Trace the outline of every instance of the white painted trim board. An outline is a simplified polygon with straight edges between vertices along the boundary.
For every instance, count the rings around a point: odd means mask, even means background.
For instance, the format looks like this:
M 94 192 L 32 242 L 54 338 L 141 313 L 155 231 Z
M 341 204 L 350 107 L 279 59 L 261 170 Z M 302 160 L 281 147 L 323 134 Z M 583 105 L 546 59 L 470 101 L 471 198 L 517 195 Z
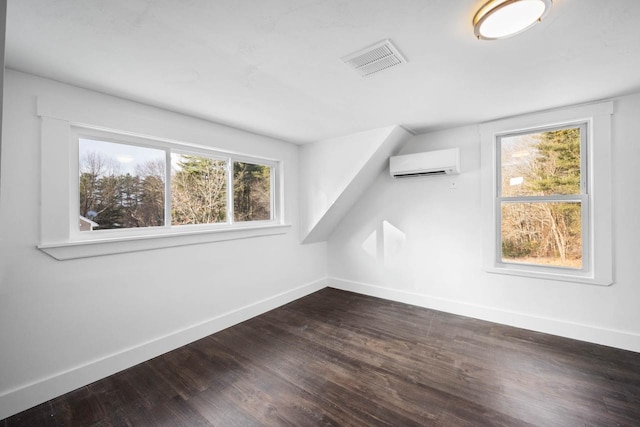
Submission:
M 71 391 L 148 360 L 269 311 L 320 290 L 326 287 L 326 279 L 322 278 L 276 295 L 228 312 L 205 321 L 173 332 L 112 354 L 100 358 L 5 392 L 0 395 L 0 420 L 8 417 Z
M 549 334 L 617 348 L 636 352 L 640 352 L 640 334 L 624 331 L 603 328 L 556 319 L 533 316 L 528 314 L 473 304 L 395 289 L 338 278 L 331 277 L 327 279 L 329 287 L 436 310 L 506 325 Z
M 0 395 L 0 420 L 78 388 L 227 328 L 252 318 L 327 287 L 343 290 L 492 322 L 632 351 L 640 352 L 640 335 L 628 332 L 602 328 L 554 319 L 533 316 L 526 314 L 466 303 L 333 277 L 315 281 L 226 313 L 198 324 L 177 331 L 48 377 L 9 391 Z

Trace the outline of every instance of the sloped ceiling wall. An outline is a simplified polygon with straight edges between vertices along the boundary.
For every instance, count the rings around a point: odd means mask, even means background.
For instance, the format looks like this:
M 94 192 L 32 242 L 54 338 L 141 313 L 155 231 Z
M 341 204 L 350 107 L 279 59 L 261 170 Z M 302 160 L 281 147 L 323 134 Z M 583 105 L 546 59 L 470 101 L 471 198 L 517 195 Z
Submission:
M 300 191 L 301 239 L 303 243 L 326 241 L 335 227 L 382 170 L 387 167 L 389 156 L 395 153 L 411 134 L 401 127 L 394 125 L 346 136 L 324 140 L 302 146 L 300 150 L 300 164 L 301 184 Z

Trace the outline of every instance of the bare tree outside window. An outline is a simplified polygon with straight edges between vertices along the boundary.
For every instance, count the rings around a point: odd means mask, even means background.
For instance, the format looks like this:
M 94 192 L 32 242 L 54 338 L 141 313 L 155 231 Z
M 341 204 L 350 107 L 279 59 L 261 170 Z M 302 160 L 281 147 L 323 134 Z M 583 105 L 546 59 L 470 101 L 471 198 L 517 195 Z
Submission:
M 162 226 L 164 221 L 165 152 L 160 150 L 108 142 L 80 139 L 79 180 L 80 217 L 96 224 L 91 230 L 97 230 Z
M 543 132 L 500 137 L 500 153 L 501 175 L 499 202 L 501 233 L 501 253 L 503 262 L 535 264 L 578 269 L 582 268 L 583 234 L 583 194 L 581 170 L 582 133 L 585 127 L 573 127 Z
M 227 205 L 226 201 L 227 183 L 227 162 L 207 157 L 181 154 L 172 154 L 171 197 L 171 207 L 172 225 L 221 223 L 227 221 Z
M 146 146 L 79 138 L 79 231 L 86 231 L 165 226 L 174 226 L 274 220 L 272 182 L 274 166 L 251 162 L 240 162 L 221 153 L 209 155 L 175 152 L 169 147 L 150 148 Z M 168 176 L 167 169 L 169 159 L 171 168 Z M 229 184 L 234 192 L 229 194 Z

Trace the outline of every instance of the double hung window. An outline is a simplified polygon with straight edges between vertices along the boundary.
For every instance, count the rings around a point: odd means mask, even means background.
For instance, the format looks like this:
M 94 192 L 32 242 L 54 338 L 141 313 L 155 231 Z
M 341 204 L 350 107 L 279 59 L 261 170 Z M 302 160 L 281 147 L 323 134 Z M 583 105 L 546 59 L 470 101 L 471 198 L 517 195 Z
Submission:
M 483 264 L 486 271 L 493 273 L 609 286 L 612 282 L 611 144 L 611 118 L 614 103 L 605 102 L 503 119 L 480 125 L 483 231 Z
M 588 267 L 588 255 L 584 252 L 588 249 L 589 225 L 588 215 L 589 209 L 586 160 L 587 128 L 586 122 L 559 127 L 499 135 L 496 139 L 498 157 L 496 210 L 500 232 L 497 258 L 501 264 L 526 264 L 554 268 L 583 270 Z

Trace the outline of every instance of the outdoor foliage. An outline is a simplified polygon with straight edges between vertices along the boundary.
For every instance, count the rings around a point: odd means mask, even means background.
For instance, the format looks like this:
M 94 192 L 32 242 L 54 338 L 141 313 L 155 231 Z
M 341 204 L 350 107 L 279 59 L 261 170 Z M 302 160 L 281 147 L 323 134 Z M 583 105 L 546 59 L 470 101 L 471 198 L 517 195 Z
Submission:
M 255 164 L 239 162 L 234 162 L 234 221 L 243 221 L 269 220 L 271 216 L 271 208 L 270 181 L 271 169 L 267 166 Z
M 93 230 L 163 226 L 165 222 L 165 163 L 163 159 L 148 161 L 136 167 L 134 174 L 121 172 L 117 161 L 99 152 L 87 151 L 80 160 L 79 194 L 80 198 L 80 214 L 98 224 Z M 171 225 L 220 223 L 227 221 L 227 161 L 207 157 L 177 154 L 172 154 L 171 195 Z M 234 203 L 234 221 L 271 220 L 271 167 L 234 161 L 233 173 Z
M 581 202 L 548 201 L 522 202 L 503 201 L 501 209 L 502 213 L 502 259 L 518 262 L 528 262 L 580 268 L 582 255 L 581 214 Z M 502 142 L 502 197 L 566 195 L 580 195 L 580 128 L 573 128 L 528 135 L 506 138 Z
M 81 159 L 79 192 L 80 200 L 80 215 L 81 215 L 99 224 L 93 229 L 111 229 L 156 226 L 161 226 L 164 222 L 164 162 L 158 161 L 149 161 L 138 167 L 135 175 L 121 173 L 117 162 L 96 152 L 89 152 Z
M 217 223 L 226 221 L 226 193 L 227 189 L 226 178 L 226 161 L 197 156 L 183 155 L 177 155 L 180 159 L 177 163 L 177 168 L 173 169 L 171 184 L 172 210 L 172 225 Z

